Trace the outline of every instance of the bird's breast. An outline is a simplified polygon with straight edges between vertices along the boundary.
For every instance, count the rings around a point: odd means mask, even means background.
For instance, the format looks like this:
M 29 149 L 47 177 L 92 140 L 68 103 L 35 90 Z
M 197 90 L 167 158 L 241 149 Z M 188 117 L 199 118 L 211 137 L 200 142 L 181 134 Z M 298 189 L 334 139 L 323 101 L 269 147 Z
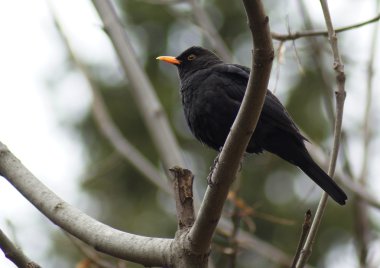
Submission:
M 217 150 L 222 147 L 229 132 L 231 126 L 236 116 L 238 110 L 238 106 L 232 105 L 223 93 L 223 88 L 218 88 L 202 87 L 202 85 L 196 88 L 188 87 L 182 90 L 182 101 L 185 115 L 189 128 L 197 139 L 211 147 Z

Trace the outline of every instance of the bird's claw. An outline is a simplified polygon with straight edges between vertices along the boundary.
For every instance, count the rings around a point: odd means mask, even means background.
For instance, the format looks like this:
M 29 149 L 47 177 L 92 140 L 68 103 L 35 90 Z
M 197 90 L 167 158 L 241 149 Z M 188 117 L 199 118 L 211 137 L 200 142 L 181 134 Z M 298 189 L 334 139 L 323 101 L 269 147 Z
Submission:
M 219 153 L 214 160 L 214 161 L 211 167 L 210 168 L 210 172 L 208 176 L 207 177 L 207 181 L 208 185 L 212 188 L 214 186 L 214 182 L 212 180 L 212 176 L 215 169 L 218 163 L 219 159 L 219 154 L 221 153 Z

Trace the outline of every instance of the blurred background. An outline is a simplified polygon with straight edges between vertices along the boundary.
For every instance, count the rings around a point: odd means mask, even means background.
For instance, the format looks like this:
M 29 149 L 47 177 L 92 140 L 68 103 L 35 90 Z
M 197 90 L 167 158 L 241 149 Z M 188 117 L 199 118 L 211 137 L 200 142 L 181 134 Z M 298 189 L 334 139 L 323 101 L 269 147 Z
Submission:
M 162 164 L 131 93 L 129 81 L 125 77 L 112 46 L 91 1 L 53 1 L 31 0 L 0 1 L 0 140 L 44 183 L 65 200 L 95 218 L 118 229 L 147 236 L 173 237 L 176 229 L 175 207 L 172 198 L 152 184 L 114 149 L 100 131 L 94 120 L 91 108 L 93 97 L 86 78 L 73 61 L 54 22 L 53 9 L 75 54 L 85 65 L 113 119 L 124 135 L 157 169 L 164 176 Z M 159 55 L 177 55 L 191 45 L 202 45 L 235 63 L 250 66 L 252 41 L 241 1 L 130 0 L 114 2 L 139 61 L 151 81 L 166 112 L 188 167 L 195 175 L 197 189 L 202 196 L 206 186 L 206 178 L 216 153 L 194 140 L 186 126 L 180 101 L 176 68 L 154 60 Z M 359 183 L 376 197 L 380 191 L 379 174 L 379 131 L 380 83 L 378 22 L 340 33 L 338 38 L 347 77 L 342 149 L 340 153 L 337 169 Z M 297 245 L 305 212 L 309 207 L 314 214 L 321 192 L 302 172 L 269 153 L 246 157 L 233 190 L 243 201 L 239 216 L 239 227 L 293 257 Z M 320 165 L 327 165 L 332 143 L 335 78 L 332 56 L 327 38 L 319 36 L 282 42 L 274 41 L 276 55 L 269 87 L 285 105 L 299 127 L 312 142 L 311 149 L 324 152 Z M 348 205 L 341 207 L 330 201 L 309 263 L 316 267 L 380 267 L 379 210 L 365 205 L 343 186 L 349 196 Z M 33 260 L 45 267 L 74 267 L 87 258 L 64 233 L 44 217 L 5 180 L 0 179 L 0 227 Z M 319 1 L 290 0 L 286 1 L 264 1 L 272 32 L 283 33 L 325 28 Z M 341 27 L 368 20 L 379 14 L 378 1 L 372 0 L 357 1 L 337 0 L 329 2 L 334 26 Z M 252 250 L 242 248 L 237 251 L 237 267 L 285 267 Z M 226 235 L 216 234 L 212 257 L 217 267 L 223 267 L 231 257 L 231 243 Z M 231 217 L 236 211 L 236 201 L 231 197 L 226 206 L 225 217 Z M 15 267 L 1 253 L 0 268 Z M 212 28 L 205 27 L 204 14 Z M 125 267 L 141 267 L 128 262 Z M 213 28 L 217 33 L 218 41 L 212 33 Z M 118 263 L 111 257 L 108 262 Z

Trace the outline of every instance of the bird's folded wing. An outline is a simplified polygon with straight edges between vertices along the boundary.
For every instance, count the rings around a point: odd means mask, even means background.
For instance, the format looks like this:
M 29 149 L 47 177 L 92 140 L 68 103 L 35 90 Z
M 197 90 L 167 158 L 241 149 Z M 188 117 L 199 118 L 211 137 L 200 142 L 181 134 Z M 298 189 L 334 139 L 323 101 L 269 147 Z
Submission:
M 265 123 L 270 124 L 283 130 L 296 135 L 300 135 L 304 140 L 308 140 L 301 135 L 299 130 L 289 115 L 285 108 L 274 94 L 269 90 L 267 90 L 265 101 L 261 114 L 261 120 L 265 121 Z M 239 65 L 235 64 L 222 64 L 214 67 L 214 70 L 218 75 L 221 79 L 231 79 L 230 83 L 227 84 L 234 85 L 225 90 L 228 96 L 233 100 L 241 103 L 245 93 L 250 73 L 250 69 L 244 66 Z

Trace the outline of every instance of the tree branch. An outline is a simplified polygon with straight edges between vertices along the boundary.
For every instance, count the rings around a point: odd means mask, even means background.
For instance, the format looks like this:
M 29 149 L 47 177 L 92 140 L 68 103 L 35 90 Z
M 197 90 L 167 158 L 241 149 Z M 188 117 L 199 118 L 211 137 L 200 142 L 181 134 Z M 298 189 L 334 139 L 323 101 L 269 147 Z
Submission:
M 90 261 L 98 266 L 97 268 L 115 268 L 115 266 L 111 263 L 100 257 L 98 252 L 97 252 L 92 248 L 75 237 L 65 232 L 64 233 L 74 246 Z
M 333 27 L 329 9 L 328 7 L 327 0 L 320 0 L 325 20 L 329 35 L 329 39 L 333 53 L 334 61 L 333 67 L 336 73 L 337 86 L 338 88 L 335 95 L 336 97 L 336 118 L 334 128 L 334 135 L 333 146 L 329 165 L 328 174 L 332 178 L 335 171 L 336 163 L 340 145 L 342 123 L 344 104 L 346 94 L 345 89 L 345 81 L 344 66 L 342 62 L 338 46 L 337 37 Z M 328 197 L 327 193 L 323 193 L 322 197 L 320 201 L 309 233 L 303 249 L 297 262 L 297 268 L 300 268 L 304 266 L 311 254 L 312 244 L 313 244 L 327 204 Z
M 330 80 L 327 71 L 325 67 L 323 58 L 324 48 L 321 44 L 318 43 L 315 37 L 307 38 L 307 41 L 311 48 L 311 53 L 315 68 L 320 75 L 322 79 L 321 90 L 323 94 L 324 105 L 327 113 L 328 118 L 331 118 L 331 128 L 333 128 L 335 121 L 335 116 L 333 98 L 333 92 L 331 92 Z M 304 0 L 298 0 L 297 2 L 300 13 L 303 18 L 304 23 L 304 27 L 308 29 L 314 29 L 314 25 L 306 6 Z
M 285 267 L 289 265 L 292 261 L 292 257 L 286 254 L 282 251 L 271 244 L 259 238 L 252 235 L 248 232 L 244 230 L 240 230 L 236 237 L 238 242 L 239 246 L 246 249 L 251 250 L 273 262 Z M 218 226 L 218 231 L 222 234 L 227 237 L 233 231 L 233 226 L 230 220 L 225 217 L 220 219 Z M 311 266 L 304 266 L 307 267 Z
M 302 226 L 302 230 L 299 242 L 297 248 L 296 252 L 291 268 L 295 268 L 297 260 L 298 260 L 302 250 L 308 234 L 310 229 L 311 224 L 312 216 L 310 209 L 305 213 L 305 215 L 304 222 Z
M 185 166 L 179 147 L 171 130 L 165 113 L 161 105 L 149 80 L 143 71 L 137 59 L 123 27 L 122 27 L 115 10 L 110 0 L 92 0 L 93 3 L 104 25 L 104 29 L 109 36 L 116 51 L 124 71 L 132 85 L 131 89 L 136 102 L 140 109 L 142 115 L 148 128 L 149 132 L 162 160 L 166 170 L 176 165 Z
M 65 34 L 62 26 L 54 10 L 49 1 L 47 1 L 51 13 L 58 33 L 61 38 L 62 42 L 65 47 L 70 58 L 85 78 L 87 82 L 93 98 L 92 106 L 91 106 L 94 119 L 101 133 L 109 142 L 113 146 L 114 150 L 130 163 L 144 176 L 161 189 L 172 195 L 172 193 L 164 179 L 159 175 L 159 171 L 148 161 L 146 157 L 125 138 L 120 130 L 116 125 L 112 119 L 96 84 L 88 68 L 76 54 L 69 40 Z
M 268 18 L 265 14 L 261 1 L 243 0 L 247 14 L 253 38 L 254 46 L 252 65 L 252 70 L 245 95 L 240 110 L 228 136 L 222 151 L 219 156 L 219 160 L 213 173 L 211 178 L 213 186 L 207 188 L 204 200 L 201 206 L 199 214 L 189 235 L 192 248 L 200 252 L 204 252 L 208 251 L 211 239 L 216 226 L 220 218 L 223 206 L 227 196 L 228 190 L 235 177 L 243 154 L 256 125 L 264 102 L 274 54 L 269 28 Z
M 191 171 L 187 169 L 183 169 L 177 166 L 170 169 L 171 174 L 174 178 L 173 187 L 174 185 L 174 193 L 176 204 L 177 215 L 178 223 L 178 231 L 189 228 L 193 225 L 195 218 L 193 203 L 193 181 L 194 177 Z
M 359 183 L 355 182 L 353 177 L 349 174 L 340 170 L 337 170 L 335 176 L 337 180 L 341 183 L 353 193 L 358 196 L 370 205 L 375 208 L 380 209 L 380 200 L 371 193 L 361 185 Z M 309 150 L 312 156 L 316 161 L 318 163 L 322 166 L 324 159 L 328 158 L 321 149 L 316 146 L 311 145 L 313 150 Z
M 63 42 L 66 47 L 71 58 L 88 82 L 94 99 L 92 108 L 94 116 L 94 118 L 98 125 L 100 130 L 117 152 L 133 165 L 147 178 L 162 190 L 169 194 L 173 194 L 172 190 L 160 178 L 157 171 L 145 158 L 122 134 L 111 118 L 102 98 L 99 92 L 96 88 L 96 83 L 93 81 L 92 76 L 87 67 L 75 53 L 73 48 L 64 32 L 62 27 L 54 13 L 54 9 L 50 8 L 58 31 L 61 37 Z M 237 243 L 243 246 L 247 249 L 254 251 L 275 263 L 279 263 L 286 266 L 290 261 L 290 257 L 272 245 L 253 236 L 245 231 L 241 231 L 237 237 Z M 231 221 L 228 219 L 222 219 L 218 226 L 218 230 L 223 233 L 228 233 L 231 226 Z
M 7 179 L 22 195 L 48 218 L 54 223 L 69 233 L 95 248 L 97 250 L 112 256 L 150 266 L 163 266 L 169 263 L 169 258 L 171 246 L 173 240 L 169 239 L 155 238 L 140 236 L 120 231 L 101 223 L 90 217 L 61 199 L 35 177 L 8 149 L 4 144 L 0 142 L 0 175 Z
M 40 268 L 42 267 L 32 261 L 26 256 L 24 254 L 21 249 L 20 249 L 14 245 L 12 241 L 0 230 L 0 248 L 3 252 L 6 258 L 7 258 L 14 263 L 17 267 L 22 268 Z
M 305 37 L 320 36 L 329 36 L 329 32 L 324 30 L 312 30 L 308 31 L 296 32 L 288 34 L 283 34 L 272 32 L 271 34 L 273 39 L 280 41 L 285 41 L 294 40 Z M 375 16 L 375 17 L 365 21 L 351 25 L 343 27 L 337 28 L 335 30 L 336 33 L 339 33 L 347 31 L 354 29 L 373 23 L 378 22 L 380 19 L 380 12 L 379 14 Z
M 187 0 L 192 7 L 194 16 L 195 16 L 200 27 L 204 32 L 205 30 L 205 35 L 209 40 L 212 45 L 215 49 L 220 57 L 227 62 L 232 62 L 232 56 L 227 46 L 224 41 L 221 37 L 213 24 L 204 7 L 200 6 L 199 0 Z
M 373 136 L 372 133 L 372 99 L 374 69 L 374 64 L 376 56 L 378 33 L 378 27 L 373 27 L 372 40 L 369 52 L 369 59 L 367 67 L 367 80 L 366 100 L 364 109 L 363 128 L 363 153 L 361 169 L 358 179 L 358 183 L 364 188 L 366 188 L 370 157 L 370 145 Z M 365 267 L 370 266 L 368 260 L 370 237 L 370 225 L 367 205 L 361 198 L 357 196 L 354 203 L 354 219 L 355 233 L 357 240 L 357 247 L 359 258 L 360 267 Z M 380 2 L 377 0 L 377 10 L 379 10 Z

